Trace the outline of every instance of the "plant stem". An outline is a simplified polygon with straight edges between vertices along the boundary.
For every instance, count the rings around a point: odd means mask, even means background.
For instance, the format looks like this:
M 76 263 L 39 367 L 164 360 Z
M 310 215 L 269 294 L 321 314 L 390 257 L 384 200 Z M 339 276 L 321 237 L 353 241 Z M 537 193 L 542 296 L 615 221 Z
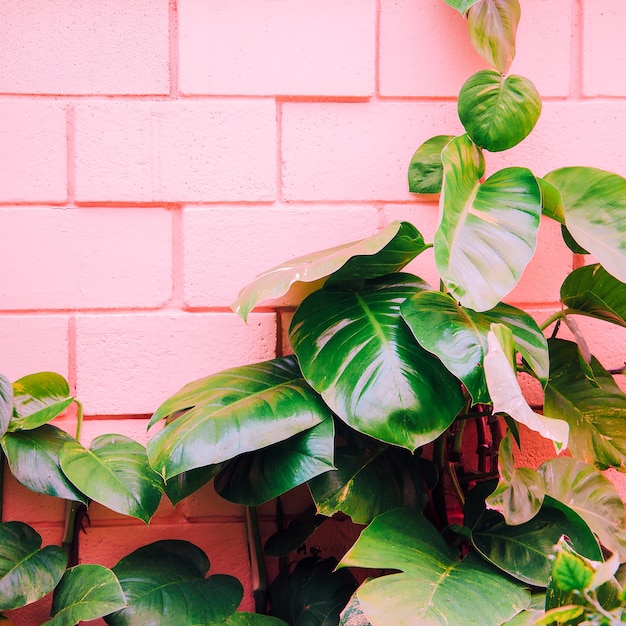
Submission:
M 4 488 L 3 490 L 4 484 L 4 473 L 6 458 L 3 450 L 0 447 L 0 522 L 3 521 L 3 500 Z
M 587 590 L 583 590 L 582 594 L 589 604 L 599 613 L 604 617 L 609 619 L 612 624 L 614 620 L 614 615 L 612 615 L 604 609 L 598 600 L 597 600 L 595 592 L 591 593 Z
M 566 315 L 569 309 L 565 310 L 558 311 L 551 316 L 541 324 L 540 323 L 539 328 L 543 331 L 553 323 L 557 321 Z
M 77 407 L 77 419 L 76 432 L 75 437 L 77 441 L 80 441 L 81 432 L 83 419 L 83 407 L 81 402 L 75 399 L 74 401 Z
M 434 441 L 433 456 L 433 460 L 437 468 L 439 478 L 437 484 L 432 492 L 432 498 L 434 510 L 437 517 L 437 522 L 441 530 L 448 525 L 448 519 L 445 498 L 445 483 L 444 479 L 445 467 L 445 432 Z
M 255 603 L 255 612 L 259 614 L 266 614 L 267 576 L 261 543 L 256 507 L 246 507 L 246 515 L 249 551 L 251 563 L 253 590 L 253 595 Z

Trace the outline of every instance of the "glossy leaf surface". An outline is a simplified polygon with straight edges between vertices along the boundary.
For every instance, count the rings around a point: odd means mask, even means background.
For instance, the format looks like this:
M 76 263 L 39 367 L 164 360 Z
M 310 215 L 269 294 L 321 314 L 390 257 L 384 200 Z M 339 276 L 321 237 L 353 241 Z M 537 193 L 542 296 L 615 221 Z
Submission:
M 624 217 L 626 210 L 626 179 L 616 174 L 589 167 L 570 167 L 551 171 L 544 178 L 559 190 L 563 201 L 567 227 L 578 244 L 593 254 L 605 269 L 620 281 L 626 282 L 626 221 Z
M 145 449 L 141 444 L 123 435 L 106 434 L 95 438 L 88 450 L 76 442 L 69 442 L 63 445 L 60 452 L 60 463 L 65 474 L 74 485 L 90 498 L 121 514 L 133 516 L 148 523 L 158 507 L 162 493 L 162 482 L 159 476 L 149 465 Z
M 531 172 L 523 168 L 510 168 L 497 172 L 481 184 L 479 180 L 484 171 L 484 164 L 478 150 L 466 135 L 451 141 L 442 153 L 444 168 L 444 181 L 440 204 L 443 216 L 434 238 L 435 261 L 440 275 L 453 297 L 460 301 L 462 305 L 477 311 L 485 311 L 494 307 L 516 285 L 535 250 L 541 212 L 541 196 L 537 182 Z
M 498 626 L 527 606 L 530 599 L 529 594 L 474 554 L 458 561 L 457 555 L 434 528 L 422 516 L 398 508 L 378 517 L 363 531 L 355 544 L 342 559 L 340 566 L 362 567 L 401 570 L 400 574 L 392 574 L 365 582 L 356 592 L 362 610 L 373 626 L 413 626 L 417 624 L 428 624 L 432 626 L 445 626 L 452 624 Z
M 542 214 L 558 222 L 563 225 L 565 224 L 565 216 L 561 197 L 558 189 L 544 179 L 539 177 L 535 177 L 538 183 L 541 191 L 542 201 Z
M 7 430 L 12 417 L 13 405 L 13 388 L 11 383 L 8 378 L 1 374 L 0 375 L 0 438 Z
M 414 154 L 410 162 L 408 173 L 409 191 L 413 193 L 420 193 L 425 194 L 440 193 L 443 179 L 443 168 L 441 160 L 441 152 L 445 146 L 455 136 L 445 135 L 440 135 L 431 138 L 422 144 Z
M 21 522 L 0 522 L 0 610 L 7 610 L 21 607 L 38 600 L 54 589 L 65 571 L 67 560 L 65 553 L 60 547 L 51 545 L 41 548 L 42 538 L 33 528 Z
M 333 469 L 334 443 L 334 430 L 332 417 L 312 428 L 271 446 L 244 454 L 230 461 L 215 479 L 215 488 L 218 494 L 229 501 L 250 506 L 256 506 L 281 495 L 318 475 Z
M 328 249 L 290 260 L 257 276 L 254 281 L 243 289 L 231 308 L 245 320 L 249 313 L 259 301 L 277 298 L 286 294 L 294 283 L 299 282 L 311 283 L 327 277 L 340 270 L 352 259 L 358 257 L 342 273 L 343 279 L 361 279 L 374 277 L 397 271 L 428 247 L 424 242 L 423 238 L 413 225 L 407 222 L 394 221 L 371 237 Z
M 66 571 L 55 591 L 51 611 L 51 619 L 45 626 L 65 626 L 77 624 L 83 620 L 87 621 L 99 618 L 125 607 L 126 600 L 121 587 L 114 573 L 107 568 L 97 564 L 83 564 L 71 568 Z
M 35 429 L 7 433 L 2 440 L 2 448 L 6 456 L 12 474 L 22 485 L 35 492 L 69 500 L 77 501 L 87 504 L 87 499 L 67 478 L 61 469 L 59 457 L 61 448 L 65 443 L 75 441 L 75 439 L 62 430 L 50 424 L 45 424 Z
M 204 486 L 218 474 L 224 468 L 225 463 L 198 468 L 181 473 L 170 479 L 164 485 L 164 491 L 170 501 L 174 506 L 184 499 Z
M 105 621 L 112 626 L 145 626 L 152 623 L 161 626 L 180 626 L 184 624 L 200 624 L 208 626 L 221 623 L 235 611 L 243 595 L 242 585 L 233 576 L 215 575 L 205 578 L 210 566 L 209 561 L 204 552 L 189 542 L 173 540 L 164 540 L 142 547 L 120 560 L 113 570 L 119 580 L 129 607 L 105 617 Z
M 612 376 L 592 357 L 591 364 L 595 382 L 589 380 L 579 365 L 578 349 L 575 343 L 553 338 L 549 343 L 551 362 L 551 370 L 550 379 L 545 391 L 545 412 L 568 422 L 570 427 L 570 451 L 573 457 L 603 469 L 614 467 L 622 471 L 626 470 L 626 395 L 620 390 Z
M 327 405 L 343 420 L 356 430 L 386 442 L 396 444 L 412 450 L 434 439 L 450 425 L 463 402 L 458 382 L 435 357 L 421 348 L 400 316 L 400 305 L 408 297 L 427 286 L 423 281 L 407 274 L 397 274 L 369 282 L 356 290 L 345 287 L 325 288 L 310 295 L 295 313 L 290 330 L 290 341 L 307 380 L 322 396 Z M 446 397 L 447 403 L 438 402 L 440 397 Z
M 294 356 L 288 356 L 261 363 L 230 369 L 188 384 L 163 404 L 152 417 L 151 424 L 163 418 L 173 418 L 162 431 L 150 439 L 147 448 L 151 464 L 167 480 L 185 471 L 229 460 L 241 454 L 262 448 L 286 439 L 315 426 L 331 416 L 329 409 L 304 379 Z

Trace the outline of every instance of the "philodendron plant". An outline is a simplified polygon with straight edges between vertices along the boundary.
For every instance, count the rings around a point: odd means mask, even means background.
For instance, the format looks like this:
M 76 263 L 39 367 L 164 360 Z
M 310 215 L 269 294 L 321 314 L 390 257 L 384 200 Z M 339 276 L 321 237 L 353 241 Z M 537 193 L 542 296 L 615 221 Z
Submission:
M 283 297 L 295 283 L 307 283 L 312 292 L 297 306 L 288 332 L 293 355 L 231 369 L 190 383 L 157 410 L 150 423 L 167 422 L 146 446 L 151 466 L 164 478 L 166 490 L 176 502 L 212 478 L 223 498 L 253 507 L 307 483 L 316 515 L 300 521 L 283 550 L 293 547 L 326 517 L 341 512 L 365 528 L 337 567 L 370 568 L 386 572 L 359 585 L 340 619 L 338 611 L 351 593 L 347 583 L 344 599 L 322 617 L 292 618 L 291 623 L 402 625 L 530 624 L 548 608 L 556 623 L 578 624 L 595 612 L 617 610 L 618 600 L 604 607 L 594 593 L 607 584 L 621 597 L 616 565 L 626 559 L 623 503 L 612 483 L 600 472 L 610 467 L 626 472 L 626 397 L 610 372 L 591 353 L 575 321 L 582 315 L 626 327 L 626 180 L 617 174 L 588 167 L 565 167 L 540 176 L 524 167 L 507 167 L 484 179 L 486 154 L 513 148 L 531 132 L 541 112 L 541 99 L 529 79 L 507 74 L 515 52 L 515 33 L 520 15 L 518 0 L 445 0 L 467 18 L 471 42 L 490 67 L 470 77 L 460 91 L 457 109 L 466 134 L 434 137 L 418 148 L 407 170 L 411 192 L 439 195 L 440 220 L 431 242 L 410 222 L 393 222 L 369 238 L 295 259 L 264 273 L 242 291 L 233 308 L 244 320 L 257 303 Z M 561 286 L 559 311 L 539 324 L 529 313 L 502 301 L 519 281 L 536 249 L 541 217 L 560 223 L 565 241 L 574 253 L 593 255 L 595 262 L 572 271 Z M 534 469 L 515 466 L 516 450 L 523 445 L 518 424 L 553 442 L 555 456 Z M 579 559 L 586 573 L 577 583 L 596 604 L 573 602 L 570 594 L 553 592 L 561 584 L 563 559 Z M 533 377 L 544 392 L 543 409 L 532 409 L 522 394 L 517 373 Z M 420 254 L 432 247 L 441 284 L 431 286 L 419 276 Z M 479 441 L 477 463 L 468 463 L 462 440 L 470 428 Z M 574 340 L 558 335 L 566 325 Z M 410 261 L 417 275 L 401 271 Z M 552 562 L 560 564 L 553 578 Z

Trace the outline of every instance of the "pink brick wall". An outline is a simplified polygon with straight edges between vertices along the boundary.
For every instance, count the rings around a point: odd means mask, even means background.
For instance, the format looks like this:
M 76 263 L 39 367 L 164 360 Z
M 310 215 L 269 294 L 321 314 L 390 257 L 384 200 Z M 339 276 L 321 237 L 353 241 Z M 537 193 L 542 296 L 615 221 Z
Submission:
M 34 371 L 51 369 L 67 376 L 86 409 L 85 441 L 101 432 L 122 431 L 145 442 L 146 416 L 187 381 L 230 366 L 273 357 L 283 338 L 277 335 L 289 311 L 267 306 L 251 316 L 247 327 L 226 308 L 240 288 L 257 273 L 288 258 L 373 233 L 393 219 L 409 218 L 430 238 L 436 226 L 437 209 L 432 201 L 407 192 L 406 169 L 414 149 L 431 135 L 460 132 L 454 99 L 465 78 L 484 66 L 467 42 L 463 18 L 439 0 L 17 0 L 0 5 L 0 76 L 0 370 L 12 379 Z M 556 167 L 579 164 L 608 168 L 626 176 L 626 40 L 622 35 L 626 6 L 616 0 L 523 0 L 515 72 L 531 77 L 544 97 L 544 111 L 532 137 L 508 153 L 490 158 L 489 169 L 511 164 L 530 166 L 539 176 Z M 248 583 L 242 511 L 205 492 L 204 498 L 161 510 L 151 527 L 96 509 L 88 535 L 83 536 L 81 559 L 111 563 L 127 549 L 163 536 L 193 538 L 208 552 L 216 571 L 232 572 Z M 546 245 L 508 301 L 531 306 L 539 319 L 555 310 L 559 283 L 575 263 L 552 224 L 544 224 L 540 235 Z M 31 520 L 49 541 L 59 540 L 63 509 L 49 497 L 31 495 L 9 480 L 5 518 Z M 623 357 L 626 333 L 590 326 L 592 347 L 615 368 Z M 18 614 L 16 623 L 32 626 L 45 615 L 45 602 Z M 433 258 L 427 253 L 409 268 L 434 281 Z

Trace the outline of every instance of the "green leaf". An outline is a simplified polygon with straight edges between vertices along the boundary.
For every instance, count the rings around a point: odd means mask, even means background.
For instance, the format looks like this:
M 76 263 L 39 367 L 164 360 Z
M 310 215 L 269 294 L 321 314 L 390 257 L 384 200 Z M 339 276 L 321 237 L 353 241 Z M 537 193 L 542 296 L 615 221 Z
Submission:
M 279 619 L 271 616 L 244 612 L 238 612 L 234 613 L 221 623 L 225 626 L 287 626 L 286 623 Z
M 548 626 L 552 625 L 556 622 L 559 624 L 569 623 L 570 621 L 582 616 L 585 610 L 583 606 L 567 605 L 549 610 L 541 617 L 534 621 L 534 626 Z
M 397 274 L 370 281 L 357 290 L 339 286 L 325 288 L 310 295 L 295 313 L 290 330 L 290 341 L 307 380 L 321 395 L 331 410 L 354 429 L 383 441 L 405 447 L 412 450 L 433 440 L 450 425 L 463 403 L 459 383 L 437 359 L 418 345 L 400 315 L 400 306 L 407 297 L 428 286 L 418 278 L 405 274 Z M 447 398 L 445 403 L 438 402 L 441 397 Z
M 561 301 L 569 309 L 568 313 L 578 313 L 626 327 L 626 285 L 612 276 L 599 264 L 595 264 L 577 268 L 567 276 L 561 287 L 560 294 Z
M 164 491 L 171 503 L 175 506 L 181 501 L 202 487 L 215 477 L 225 466 L 225 463 L 217 464 L 193 469 L 175 476 L 164 483 Z
M 279 574 L 269 588 L 269 597 L 273 615 L 282 619 L 292 626 L 336 626 L 341 612 L 358 585 L 349 570 L 334 571 L 337 562 L 333 557 L 319 561 L 317 557 L 308 557 L 299 561 L 292 572 L 286 570 Z
M 468 31 L 470 40 L 474 48 L 482 58 L 502 74 L 507 73 L 515 56 L 515 45 L 516 33 L 520 17 L 520 8 L 518 0 L 481 0 L 472 6 L 468 14 Z
M 610 374 L 592 357 L 591 366 L 596 382 L 589 381 L 580 367 L 578 359 L 578 348 L 575 343 L 558 339 L 550 339 L 549 344 L 551 363 L 550 379 L 545 391 L 545 412 L 568 422 L 570 427 L 570 451 L 573 457 L 587 462 L 601 469 L 615 467 L 622 471 L 626 470 L 626 395 L 619 388 Z
M 446 135 L 440 135 L 431 138 L 422 144 L 414 154 L 409 164 L 408 175 L 409 188 L 410 192 L 423 194 L 440 193 L 443 179 L 443 169 L 441 159 L 441 151 L 454 136 Z
M 261 363 L 233 368 L 188 384 L 159 408 L 152 418 L 150 425 L 168 416 L 168 425 L 149 441 L 147 447 L 151 464 L 167 480 L 185 471 L 229 460 L 241 454 L 262 448 L 287 439 L 322 422 L 330 416 L 329 409 L 303 378 L 294 356 L 288 356 Z
M 273 299 L 284 296 L 295 282 L 312 283 L 323 279 L 341 270 L 341 279 L 362 279 L 380 276 L 399 270 L 430 246 L 425 244 L 422 236 L 413 225 L 407 222 L 394 221 L 371 237 L 296 258 L 260 274 L 246 287 L 240 293 L 231 308 L 245 320 L 250 312 L 259 301 Z M 343 267 L 352 260 L 348 268 Z
M 362 610 L 356 593 L 354 593 L 350 600 L 340 615 L 340 619 L 339 626 L 372 626 L 371 624 L 364 614 Z
M 12 474 L 22 485 L 35 492 L 69 500 L 77 501 L 87 504 L 88 500 L 67 478 L 61 469 L 59 457 L 61 447 L 67 442 L 77 441 L 64 431 L 50 424 L 45 424 L 35 429 L 6 433 L 1 442 L 5 454 Z
M 13 407 L 13 388 L 11 383 L 8 378 L 1 374 L 0 375 L 0 437 L 6 433 L 12 417 Z
M 364 614 L 373 626 L 428 624 L 432 626 L 455 624 L 489 626 L 498 626 L 529 605 L 529 594 L 474 554 L 458 561 L 457 555 L 445 542 L 439 533 L 420 515 L 401 509 L 397 509 L 379 516 L 363 531 L 355 544 L 342 559 L 340 566 L 346 566 L 400 570 L 400 574 L 394 574 L 367 581 L 358 589 L 357 596 Z
M 141 444 L 123 435 L 107 434 L 94 438 L 88 451 L 77 442 L 69 442 L 63 445 L 60 454 L 61 467 L 71 482 L 90 498 L 119 513 L 135 517 L 148 523 L 158 507 L 162 493 L 162 482 L 159 476 L 149 465 L 145 449 Z
M 41 548 L 42 538 L 33 528 L 21 522 L 0 522 L 0 610 L 7 610 L 21 607 L 38 600 L 54 589 L 62 576 L 67 562 L 65 553 L 59 546 L 48 546 Z
M 275 557 L 283 557 L 296 550 L 312 535 L 314 531 L 328 519 L 326 516 L 316 514 L 316 507 L 312 505 L 306 509 L 297 517 L 289 522 L 287 528 L 281 529 L 268 538 L 264 545 L 264 554 Z
M 589 251 L 586 250 L 576 242 L 569 231 L 563 223 L 561 227 L 561 231 L 562 237 L 564 242 L 570 250 L 576 254 L 584 255 L 588 255 Z
M 544 178 L 559 190 L 562 197 L 566 220 L 566 226 L 578 244 L 593 254 L 606 270 L 620 281 L 626 282 L 626 221 L 624 215 L 626 208 L 626 179 L 616 174 L 589 167 L 567 167 L 550 172 Z
M 444 0 L 445 3 L 459 11 L 462 15 L 466 14 L 470 7 L 481 0 Z
M 26 430 L 33 429 L 52 420 L 65 410 L 74 400 L 70 393 L 68 382 L 61 375 L 51 372 L 41 372 L 22 377 L 13 383 L 14 403 L 14 416 L 9 426 L 9 431 Z
M 542 214 L 558 222 L 563 225 L 565 224 L 565 216 L 561 197 L 558 189 L 551 184 L 547 182 L 544 178 L 536 177 L 538 183 L 541 191 L 542 203 Z
M 93 620 L 118 610 L 126 606 L 126 601 L 121 587 L 114 573 L 107 568 L 97 564 L 83 564 L 71 568 L 66 571 L 55 591 L 51 611 L 51 620 L 46 622 L 46 626 L 65 626 L 77 624 L 81 621 Z
M 152 623 L 161 626 L 180 626 L 184 624 L 195 624 L 209 626 L 221 623 L 234 613 L 243 595 L 242 585 L 234 577 L 225 575 L 213 575 L 206 578 L 210 565 L 205 553 L 189 542 L 176 540 L 164 540 L 139 548 L 119 561 L 113 570 L 120 583 L 129 606 L 104 618 L 109 626 L 145 626 Z
M 493 152 L 503 151 L 511 148 L 523 141 L 530 133 L 538 120 L 541 110 L 541 99 L 532 82 L 524 77 L 513 75 L 504 78 L 494 70 L 481 70 L 469 78 L 461 88 L 458 100 L 458 112 L 460 120 L 471 139 L 480 147 Z
M 215 488 L 218 494 L 229 501 L 250 506 L 256 506 L 281 495 L 312 478 L 333 469 L 334 443 L 334 430 L 333 421 L 330 417 L 308 430 L 265 448 L 244 454 L 230 461 L 215 479 Z
M 479 311 L 491 310 L 516 285 L 535 250 L 541 211 L 541 195 L 535 178 L 529 170 L 522 168 L 508 168 L 495 173 L 484 183 L 478 182 L 484 171 L 484 164 L 478 150 L 466 135 L 451 141 L 442 153 L 444 168 L 444 184 L 440 204 L 442 208 L 442 219 L 434 237 L 435 260 L 440 275 L 451 294 L 464 306 Z
M 486 312 L 479 313 L 460 305 L 450 295 L 439 292 L 422 291 L 407 299 L 401 307 L 402 316 L 421 346 L 438 357 L 452 374 L 461 380 L 471 394 L 474 403 L 490 402 L 484 373 L 483 360 L 487 350 L 487 336 L 492 323 L 503 323 L 512 331 L 517 348 L 531 365 L 544 385 L 547 381 L 549 365 L 547 343 L 544 335 L 530 315 L 509 305 L 501 304 Z
M 552 567 L 552 576 L 557 586 L 562 590 L 568 592 L 585 590 L 592 581 L 594 573 L 593 568 L 588 563 L 575 553 L 563 550 L 558 551 Z

